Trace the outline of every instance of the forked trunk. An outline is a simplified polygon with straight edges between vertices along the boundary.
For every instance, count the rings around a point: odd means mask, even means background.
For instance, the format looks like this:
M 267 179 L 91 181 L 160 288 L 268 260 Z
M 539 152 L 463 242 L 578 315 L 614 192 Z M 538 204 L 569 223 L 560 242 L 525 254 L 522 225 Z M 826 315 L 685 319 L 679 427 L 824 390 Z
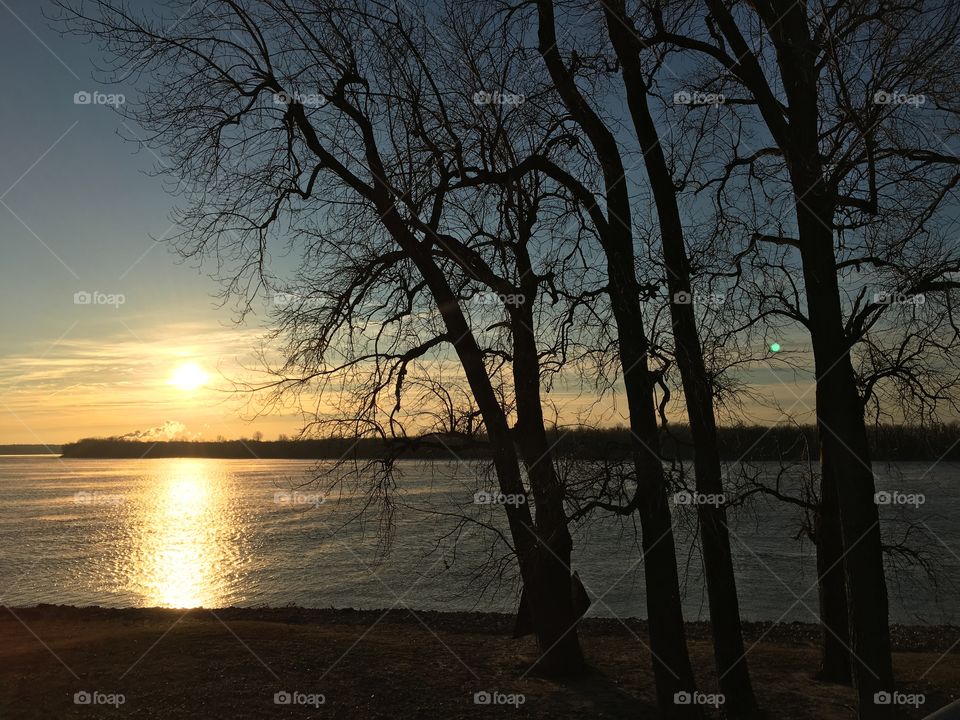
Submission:
M 774 45 L 787 102 L 789 126 L 777 128 L 778 142 L 786 157 L 794 196 L 801 259 L 803 267 L 808 326 L 813 348 L 816 379 L 816 409 L 823 475 L 835 479 L 847 596 L 853 681 L 857 692 L 859 717 L 885 719 L 896 717 L 895 706 L 876 702 L 876 693 L 894 691 L 888 620 L 888 608 L 878 510 L 874 500 L 875 485 L 868 448 L 864 412 L 851 359 L 838 280 L 834 236 L 836 191 L 826 179 L 820 137 L 818 56 L 806 3 L 796 3 L 781 11 L 765 1 L 756 5 Z
M 630 200 L 626 184 L 626 174 L 615 137 L 583 97 L 558 51 L 553 0 L 537 0 L 539 49 L 556 88 L 573 118 L 589 137 L 603 170 L 606 219 L 597 218 L 597 207 L 585 208 L 596 220 L 607 263 L 608 291 L 616 324 L 617 341 L 629 414 L 637 488 L 634 501 L 641 525 L 651 649 L 659 710 L 664 718 L 702 718 L 703 712 L 699 705 L 682 702 L 696 690 L 688 652 L 681 605 L 673 528 L 660 449 L 656 410 L 654 380 L 648 366 L 649 344 L 645 332 L 637 280 L 635 272 Z
M 673 527 L 663 466 L 659 453 L 660 448 L 653 383 L 647 364 L 646 344 L 633 273 L 632 258 L 627 262 L 615 254 L 608 254 L 608 272 L 611 277 L 611 294 L 617 323 L 618 339 L 624 372 L 624 382 L 629 410 L 634 462 L 638 486 L 638 514 L 641 522 L 643 558 L 651 650 L 659 709 L 665 718 L 703 718 L 703 710 L 696 704 L 682 704 L 681 698 L 693 694 L 696 688 L 688 652 L 680 594 Z
M 548 490 L 550 483 L 542 472 L 546 465 L 541 465 L 535 477 L 530 475 L 535 495 L 543 495 L 542 521 L 538 498 L 538 521 L 548 534 L 542 535 L 533 521 L 528 503 L 507 503 L 505 508 L 525 591 L 528 596 L 535 634 L 542 653 L 541 668 L 557 673 L 574 674 L 583 670 L 583 660 L 575 630 L 569 587 L 569 566 L 571 545 L 562 508 L 562 497 Z M 405 247 L 420 270 L 434 297 L 461 364 L 483 420 L 493 452 L 493 460 L 501 492 L 505 495 L 519 496 L 525 493 L 518 460 L 507 419 L 487 373 L 482 353 L 444 274 L 430 256 L 402 226 L 394 226 Z M 529 386 L 524 385 L 526 393 L 524 405 L 525 411 L 530 412 Z M 389 227 L 395 216 L 387 209 L 383 216 Z M 539 385 L 539 373 L 533 374 L 534 392 Z M 527 442 L 536 437 L 535 428 L 527 436 Z M 530 372 L 530 367 L 524 367 L 522 373 Z

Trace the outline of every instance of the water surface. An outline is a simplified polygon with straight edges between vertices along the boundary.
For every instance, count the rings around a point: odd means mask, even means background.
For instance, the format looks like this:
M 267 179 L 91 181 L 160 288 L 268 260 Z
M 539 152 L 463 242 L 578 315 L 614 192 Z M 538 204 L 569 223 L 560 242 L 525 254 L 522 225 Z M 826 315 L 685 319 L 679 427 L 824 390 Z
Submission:
M 0 603 L 15 606 L 50 603 L 120 607 L 279 606 L 382 608 L 408 605 L 415 609 L 512 611 L 517 603 L 508 549 L 495 532 L 476 523 L 477 519 L 503 531 L 503 509 L 474 505 L 473 493 L 486 482 L 481 466 L 465 463 L 401 462 L 395 488 L 386 484 L 371 494 L 348 480 L 323 494 L 310 480 L 317 467 L 309 461 L 189 459 L 93 460 L 0 456 Z M 956 464 L 901 463 L 877 468 L 878 488 L 924 495 L 923 506 L 881 506 L 886 541 L 894 543 L 907 531 L 912 542 L 935 561 L 941 587 L 935 588 L 920 571 L 890 568 L 891 619 L 902 623 L 960 623 L 956 595 L 960 573 L 960 538 Z M 815 561 L 810 543 L 796 540 L 802 513 L 791 505 L 762 501 L 730 518 L 743 615 L 750 620 L 816 621 L 817 603 Z M 639 539 L 629 523 L 592 523 L 575 530 L 575 566 L 595 600 L 590 615 L 646 617 Z M 678 550 L 688 620 L 708 618 L 690 508 L 676 507 Z M 389 516 L 379 512 L 376 501 L 384 492 L 394 499 L 393 533 L 384 533 Z

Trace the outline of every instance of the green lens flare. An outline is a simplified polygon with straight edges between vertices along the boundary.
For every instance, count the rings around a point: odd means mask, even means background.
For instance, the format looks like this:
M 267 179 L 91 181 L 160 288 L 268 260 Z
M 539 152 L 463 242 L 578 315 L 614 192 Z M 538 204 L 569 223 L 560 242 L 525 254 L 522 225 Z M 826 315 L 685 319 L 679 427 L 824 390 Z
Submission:
M 774 353 L 778 353 L 781 349 L 781 345 L 780 344 L 775 342 L 770 345 L 770 351 Z

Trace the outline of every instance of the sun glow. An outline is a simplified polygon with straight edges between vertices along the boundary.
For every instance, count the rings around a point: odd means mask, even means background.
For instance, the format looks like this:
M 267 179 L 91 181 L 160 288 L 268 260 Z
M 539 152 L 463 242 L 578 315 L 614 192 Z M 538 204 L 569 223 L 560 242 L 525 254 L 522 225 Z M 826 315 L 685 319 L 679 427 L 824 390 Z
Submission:
M 170 384 L 179 389 L 187 391 L 194 390 L 206 384 L 209 378 L 208 374 L 198 365 L 193 362 L 187 362 L 178 366 L 173 372 L 170 379 Z
M 224 605 L 225 573 L 239 561 L 231 553 L 236 550 L 236 543 L 227 541 L 233 528 L 225 502 L 226 498 L 211 461 L 182 459 L 162 461 L 160 475 L 151 486 L 151 501 L 142 525 L 142 541 L 137 553 L 130 565 L 134 587 L 143 596 L 145 605 L 181 608 Z

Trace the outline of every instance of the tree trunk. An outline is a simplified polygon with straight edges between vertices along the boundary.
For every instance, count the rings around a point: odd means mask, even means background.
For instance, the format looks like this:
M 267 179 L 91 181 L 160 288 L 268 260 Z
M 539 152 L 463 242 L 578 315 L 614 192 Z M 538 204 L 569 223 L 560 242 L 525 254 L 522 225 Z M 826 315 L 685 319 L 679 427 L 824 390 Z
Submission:
M 568 675 L 580 672 L 584 666 L 576 628 L 579 617 L 573 606 L 570 577 L 570 568 L 572 544 L 563 503 L 563 491 L 555 471 L 550 447 L 545 430 L 540 394 L 540 370 L 535 338 L 532 329 L 534 320 L 532 310 L 534 288 L 526 288 L 525 301 L 510 314 L 513 339 L 513 370 L 517 420 L 515 431 L 536 504 L 535 522 L 538 541 L 534 549 L 534 566 L 539 576 L 538 586 L 543 594 L 540 604 L 538 641 L 542 658 L 537 664 L 541 670 L 552 675 Z M 537 622 L 536 602 L 531 592 L 530 598 L 533 603 L 535 626 Z
M 618 330 L 618 339 L 629 411 L 634 463 L 637 479 L 637 504 L 642 533 L 650 640 L 659 708 L 663 716 L 669 718 L 703 718 L 703 710 L 697 705 L 677 705 L 677 693 L 694 693 L 695 683 L 688 653 L 680 595 L 674 536 L 660 449 L 653 383 L 647 362 L 646 345 L 636 288 L 632 257 L 625 259 L 618 253 L 608 254 L 608 273 L 611 278 L 611 293 Z
M 366 156 L 373 178 L 373 188 L 369 196 L 374 203 L 385 228 L 416 265 L 430 291 L 461 364 L 487 431 L 501 492 L 506 495 L 526 496 L 518 460 L 505 414 L 488 375 L 483 354 L 444 273 L 434 259 L 428 246 L 419 242 L 398 211 L 391 190 L 382 179 L 386 177 L 373 126 L 367 119 L 359 118 Z M 575 635 L 573 641 L 558 641 L 557 628 L 563 624 L 554 604 L 557 571 L 554 561 L 548 561 L 540 545 L 551 540 L 539 537 L 527 503 L 506 504 L 505 508 L 524 587 L 528 594 L 534 629 L 540 647 L 544 649 L 543 667 L 566 668 L 573 672 L 583 668 L 582 656 Z M 294 119 L 303 131 L 305 141 L 321 160 L 336 167 L 336 162 L 320 145 L 300 106 L 293 106 L 298 109 Z M 569 598 L 569 583 L 563 593 Z
M 785 154 L 794 193 L 800 254 L 803 268 L 808 323 L 813 349 L 816 379 L 816 409 L 823 475 L 835 478 L 843 548 L 854 685 L 858 695 L 859 717 L 885 719 L 896 717 L 895 706 L 876 704 L 874 693 L 894 691 L 888 620 L 888 607 L 878 510 L 873 498 L 875 490 L 862 405 L 851 360 L 838 281 L 834 243 L 835 191 L 826 180 L 820 142 L 818 54 L 811 33 L 806 3 L 794 4 L 785 9 L 775 8 L 771 2 L 757 2 L 756 7 L 775 46 L 787 106 L 788 130 L 777 129 L 778 143 Z
M 842 542 L 836 479 L 829 467 L 823 467 L 822 472 L 820 505 L 817 511 L 815 532 L 817 559 L 817 573 L 819 580 L 819 606 L 823 635 L 821 666 L 816 678 L 823 681 L 844 684 L 851 684 L 851 660 L 848 648 L 850 643 Z
M 887 591 L 885 583 L 878 509 L 874 501 L 875 485 L 871 467 L 862 405 L 857 389 L 847 341 L 844 334 L 832 234 L 829 228 L 833 217 L 832 210 L 817 189 L 802 185 L 795 189 L 804 199 L 797 208 L 809 320 L 817 380 L 816 396 L 818 433 L 820 439 L 823 475 L 835 478 L 843 551 L 852 656 L 852 677 L 858 694 L 860 718 L 894 718 L 896 709 L 889 705 L 876 705 L 874 693 L 893 690 L 893 675 L 889 636 Z
M 583 659 L 575 630 L 569 631 L 575 620 L 570 604 L 569 563 L 571 544 L 561 506 L 562 527 L 558 528 L 555 501 L 549 491 L 544 491 L 545 482 L 538 472 L 534 485 L 535 493 L 544 493 L 545 514 L 541 524 L 552 533 L 542 537 L 533 521 L 528 503 L 506 504 L 505 508 L 524 587 L 528 596 L 535 634 L 541 653 L 540 666 L 548 671 L 570 675 L 584 671 Z M 426 250 L 401 226 L 393 226 L 424 278 L 436 302 L 482 416 L 493 451 L 493 459 L 501 490 L 504 495 L 526 495 L 510 429 L 485 367 L 482 353 L 444 274 Z M 395 216 L 387 209 L 382 213 L 389 228 Z M 544 547 L 558 551 L 559 559 Z M 532 379 L 539 386 L 539 372 Z
M 693 304 L 672 302 L 677 292 L 690 292 L 690 273 L 675 187 L 661 147 L 659 134 L 649 109 L 646 93 L 647 89 L 631 24 L 622 2 L 616 0 L 604 6 L 609 36 L 621 65 L 623 82 L 632 119 L 644 160 L 658 215 L 667 278 L 677 363 L 680 371 L 694 448 L 695 482 L 699 494 L 722 496 L 722 475 L 711 384 L 706 371 Z M 701 531 L 703 555 L 715 656 L 720 688 L 725 697 L 724 709 L 732 718 L 747 715 L 757 709 L 747 664 L 726 515 L 723 506 L 700 503 L 697 508 Z
M 637 487 L 632 505 L 636 507 L 641 525 L 651 649 L 659 710 L 664 718 L 703 718 L 702 708 L 694 704 L 677 704 L 676 695 L 693 693 L 696 689 L 688 653 L 681 605 L 674 536 L 660 449 L 653 378 L 648 367 L 648 341 L 645 334 L 634 261 L 630 200 L 626 186 L 625 171 L 615 138 L 582 96 L 559 54 L 552 0 L 537 0 L 539 49 L 555 86 L 570 113 L 588 136 L 603 170 L 607 220 L 599 222 L 598 229 L 607 261 L 608 291 L 617 328 L 617 340 L 629 413 Z M 596 208 L 586 208 L 597 221 Z

